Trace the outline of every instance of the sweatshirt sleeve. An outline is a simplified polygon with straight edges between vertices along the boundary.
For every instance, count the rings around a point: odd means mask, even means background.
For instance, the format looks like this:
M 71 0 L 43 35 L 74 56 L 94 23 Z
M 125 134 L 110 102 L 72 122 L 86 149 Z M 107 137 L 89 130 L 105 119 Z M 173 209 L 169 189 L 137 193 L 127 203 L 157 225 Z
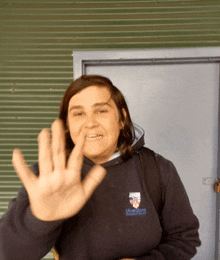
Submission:
M 163 230 L 163 234 L 162 239 L 159 245 L 145 256 L 137 258 L 135 260 L 171 260 L 175 259 L 182 260 L 189 260 L 197 253 L 196 247 L 201 245 L 198 232 L 199 227 L 199 223 L 197 218 L 194 214 L 189 201 L 187 194 L 174 165 L 169 161 L 165 159 L 161 156 L 157 155 L 158 162 L 160 166 L 163 181 L 164 185 L 164 203 L 162 211 L 161 219 L 161 223 Z
M 19 191 L 17 198 L 13 199 L 9 204 L 9 208 L 5 215 L 2 216 L 0 220 L 0 260 L 14 260 L 16 255 L 16 260 L 25 260 L 23 259 L 39 260 L 47 254 L 51 249 L 54 245 L 60 232 L 62 225 L 62 220 L 58 221 L 54 221 L 50 222 L 42 221 L 34 217 L 30 210 L 29 203 L 28 195 L 24 187 Z

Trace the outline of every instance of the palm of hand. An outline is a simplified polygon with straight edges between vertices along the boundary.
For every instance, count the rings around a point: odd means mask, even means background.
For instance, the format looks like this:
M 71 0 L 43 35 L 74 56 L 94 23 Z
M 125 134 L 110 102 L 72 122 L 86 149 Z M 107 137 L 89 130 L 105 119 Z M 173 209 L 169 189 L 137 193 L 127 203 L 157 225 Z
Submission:
M 81 181 L 81 171 L 83 160 L 83 152 L 82 154 L 85 138 L 85 134 L 82 132 L 67 162 L 66 163 L 65 142 L 65 132 L 61 120 L 56 120 L 52 126 L 52 141 L 50 131 L 45 129 L 41 131 L 38 139 L 39 143 L 39 170 L 40 174 L 38 178 L 30 169 L 26 163 L 21 153 L 18 149 L 15 149 L 13 153 L 13 165 L 18 175 L 26 188 L 29 197 L 31 210 L 35 217 L 45 221 L 52 221 L 67 218 L 73 216 L 78 213 L 92 194 L 97 186 L 101 183 L 105 176 L 106 172 L 104 168 L 100 166 L 94 166 L 83 181 Z

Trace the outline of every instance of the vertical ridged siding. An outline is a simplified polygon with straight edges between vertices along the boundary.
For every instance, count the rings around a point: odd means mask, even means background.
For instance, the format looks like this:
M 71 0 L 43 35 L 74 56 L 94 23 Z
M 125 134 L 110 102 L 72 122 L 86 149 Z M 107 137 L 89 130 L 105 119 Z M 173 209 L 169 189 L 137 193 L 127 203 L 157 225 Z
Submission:
M 66 88 L 72 80 L 73 76 L 72 51 L 77 50 L 95 50 L 165 48 L 220 46 L 220 0 L 196 1 L 153 0 L 140 1 L 136 0 L 124 1 L 117 0 L 113 1 L 104 0 L 88 1 L 46 1 L 41 0 L 35 1 L 4 1 L 0 3 L 0 85 L 0 217 L 7 209 L 8 201 L 15 196 L 21 184 L 11 165 L 12 150 L 17 146 L 21 149 L 29 165 L 36 161 L 38 156 L 37 136 L 41 129 L 45 127 L 49 128 L 54 119 L 58 116 L 59 103 Z

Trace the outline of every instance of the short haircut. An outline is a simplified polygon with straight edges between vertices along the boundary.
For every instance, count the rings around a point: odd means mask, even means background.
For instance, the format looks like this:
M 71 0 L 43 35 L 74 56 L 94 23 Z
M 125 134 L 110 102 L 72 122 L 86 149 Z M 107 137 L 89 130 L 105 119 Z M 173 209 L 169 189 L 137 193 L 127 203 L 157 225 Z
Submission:
M 123 128 L 120 131 L 117 147 L 121 154 L 123 160 L 130 158 L 132 153 L 132 144 L 134 140 L 135 135 L 134 134 L 134 127 L 130 115 L 127 104 L 123 95 L 118 88 L 114 86 L 112 82 L 107 78 L 102 76 L 96 75 L 84 75 L 72 82 L 67 89 L 63 97 L 60 105 L 59 118 L 63 120 L 66 131 L 66 144 L 67 154 L 69 154 L 73 148 L 74 144 L 69 133 L 67 124 L 68 110 L 70 99 L 75 95 L 84 89 L 90 86 L 95 86 L 107 88 L 109 91 L 112 99 L 116 105 L 119 113 L 119 121 L 123 124 Z M 123 109 L 126 113 L 126 118 L 123 112 Z

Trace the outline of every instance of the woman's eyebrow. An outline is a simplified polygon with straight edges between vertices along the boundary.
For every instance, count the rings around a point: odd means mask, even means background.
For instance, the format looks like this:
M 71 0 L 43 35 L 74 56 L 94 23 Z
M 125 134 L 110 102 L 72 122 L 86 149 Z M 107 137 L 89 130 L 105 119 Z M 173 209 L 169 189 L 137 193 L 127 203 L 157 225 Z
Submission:
M 111 108 L 112 108 L 112 104 L 111 106 L 109 103 L 111 99 L 111 96 L 107 102 L 98 102 L 92 105 L 92 107 L 98 107 L 107 105 L 108 106 Z M 80 105 L 73 105 L 75 106 L 70 106 L 72 107 L 68 110 L 70 111 L 76 109 L 84 109 L 84 106 Z
M 92 107 L 99 107 L 107 105 L 107 106 L 112 107 L 108 102 L 100 102 L 93 104 Z M 84 106 L 80 105 L 73 105 L 75 106 L 71 106 L 69 110 L 69 111 L 74 110 L 80 109 L 84 109 Z
M 83 109 L 83 106 L 79 105 L 75 105 L 77 106 L 70 106 L 72 107 L 68 110 L 80 109 Z
M 108 105 L 106 106 L 113 107 L 107 102 L 99 102 L 101 103 L 96 103 L 92 105 L 92 107 L 96 107 L 103 106 Z

